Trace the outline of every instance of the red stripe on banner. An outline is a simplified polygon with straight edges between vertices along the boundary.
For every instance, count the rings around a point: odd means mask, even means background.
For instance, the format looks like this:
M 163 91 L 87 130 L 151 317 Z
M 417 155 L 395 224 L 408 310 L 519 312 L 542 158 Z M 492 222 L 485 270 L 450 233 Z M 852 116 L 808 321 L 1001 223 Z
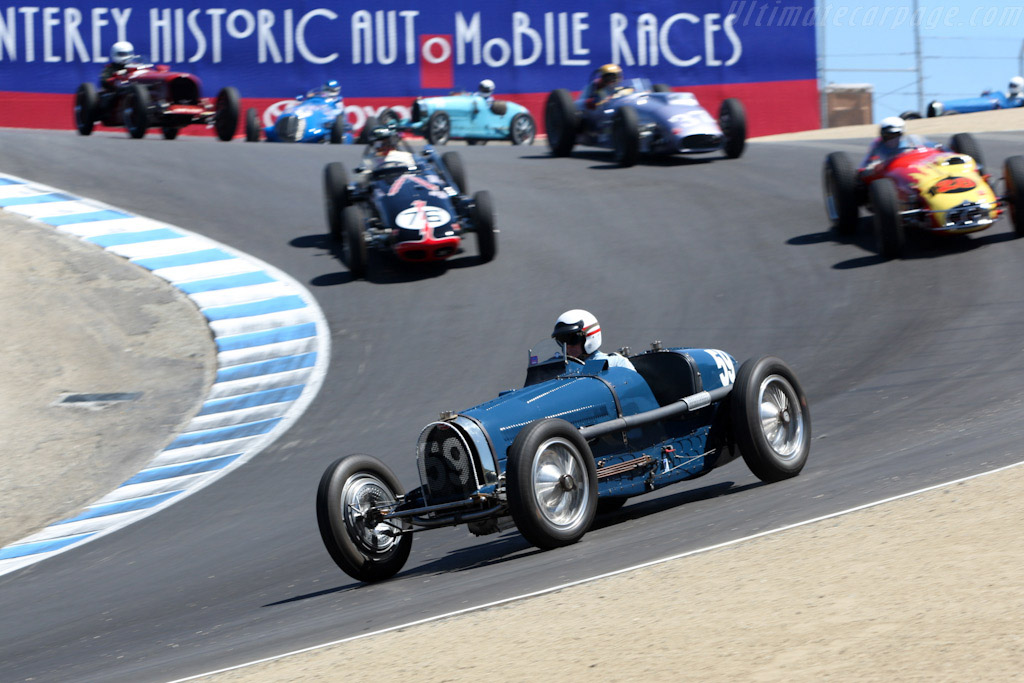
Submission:
M 454 66 L 453 39 L 451 35 L 420 35 L 420 87 L 426 89 L 450 89 L 454 87 Z
M 693 92 L 712 115 L 716 115 L 721 102 L 726 97 L 738 97 L 745 105 L 748 121 L 748 135 L 752 137 L 819 128 L 820 115 L 816 80 L 787 81 L 677 87 L 673 90 Z M 0 92 L 0 127 L 11 127 L 68 130 L 73 129 L 74 95 L 66 94 Z M 368 116 L 377 116 L 386 108 L 394 108 L 401 116 L 410 117 L 413 97 L 386 98 L 345 97 L 349 121 L 358 133 Z M 544 106 L 549 93 L 500 94 L 498 98 L 519 103 L 528 108 L 536 120 L 539 134 L 544 132 Z M 290 100 L 286 98 L 244 98 L 241 107 L 240 133 L 244 131 L 244 113 L 248 107 L 256 107 L 262 116 L 269 108 L 270 114 L 262 120 L 266 125 L 272 122 L 277 112 Z M 182 134 L 199 135 L 213 135 L 212 131 L 201 125 L 193 125 L 182 130 Z M 430 66 L 451 71 L 451 61 Z

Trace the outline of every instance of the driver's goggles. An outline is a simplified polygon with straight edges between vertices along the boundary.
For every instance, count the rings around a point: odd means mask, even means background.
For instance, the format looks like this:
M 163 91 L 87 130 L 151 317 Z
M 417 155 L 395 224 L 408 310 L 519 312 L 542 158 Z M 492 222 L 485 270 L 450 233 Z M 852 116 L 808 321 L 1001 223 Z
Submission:
M 572 345 L 582 345 L 586 338 L 584 334 L 580 332 L 575 332 L 569 333 L 555 335 L 554 338 L 559 344 Z

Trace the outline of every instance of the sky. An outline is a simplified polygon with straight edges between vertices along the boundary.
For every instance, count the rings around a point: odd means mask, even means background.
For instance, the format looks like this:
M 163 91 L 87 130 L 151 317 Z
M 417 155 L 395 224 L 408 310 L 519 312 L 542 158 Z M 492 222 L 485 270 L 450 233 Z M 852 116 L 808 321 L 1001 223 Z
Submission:
M 923 72 L 923 102 L 979 96 L 986 89 L 1006 90 L 1010 78 L 1019 74 L 1021 49 L 1024 44 L 1024 0 L 890 0 L 874 4 L 871 0 L 817 0 L 819 16 L 819 64 L 826 84 L 870 83 L 874 85 L 873 121 L 919 108 L 915 50 L 915 30 L 919 30 Z

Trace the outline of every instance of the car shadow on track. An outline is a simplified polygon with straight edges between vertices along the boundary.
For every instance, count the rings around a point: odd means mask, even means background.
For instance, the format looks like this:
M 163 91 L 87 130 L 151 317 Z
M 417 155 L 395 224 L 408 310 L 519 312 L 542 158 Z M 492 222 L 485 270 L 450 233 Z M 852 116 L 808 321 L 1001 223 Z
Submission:
M 708 157 L 694 157 L 675 155 L 641 155 L 637 165 L 659 167 L 701 166 L 717 161 L 728 161 L 725 157 L 716 155 Z M 587 168 L 598 170 L 610 170 L 623 169 L 623 167 L 614 161 L 610 151 L 598 149 L 574 150 L 567 158 L 589 160 L 597 163 Z M 549 160 L 555 158 L 548 154 L 538 154 L 536 155 L 524 155 L 519 158 L 530 160 Z
M 468 539 L 464 545 L 435 560 L 402 571 L 391 581 L 399 581 L 403 579 L 463 572 L 485 567 L 496 566 L 525 557 L 546 552 L 528 543 L 513 527 L 488 541 L 481 543 Z M 685 505 L 743 492 L 767 485 L 763 482 L 757 481 L 737 486 L 734 481 L 721 481 L 700 488 L 681 491 L 651 499 L 638 498 L 617 511 L 598 515 L 590 529 L 590 533 L 601 529 L 610 528 L 674 509 Z M 298 595 L 262 605 L 272 607 L 370 586 L 356 581 L 350 581 L 343 584 L 309 593 Z M 415 557 L 416 546 L 414 542 L 413 553 Z
M 918 229 L 908 228 L 903 252 L 898 260 L 935 259 L 973 250 L 986 245 L 1012 241 L 1018 238 L 1013 231 L 993 232 L 985 232 L 961 235 L 943 235 L 926 233 Z M 831 266 L 837 270 L 848 270 L 885 263 L 888 259 L 884 258 L 878 251 L 871 216 L 862 216 L 855 233 L 848 236 L 838 234 L 834 229 L 830 228 L 821 232 L 811 233 L 791 238 L 785 243 L 796 246 L 804 246 L 832 242 L 855 245 L 869 254 L 839 262 Z
M 442 276 L 450 270 L 480 266 L 485 263 L 479 255 L 460 251 L 455 257 L 442 262 L 430 263 L 404 263 L 390 255 L 371 250 L 368 254 L 367 274 L 365 281 L 376 284 L 391 284 L 415 282 Z M 320 249 L 344 266 L 340 246 L 332 241 L 328 234 L 312 234 L 295 238 L 288 243 L 295 248 L 313 248 Z M 355 281 L 348 269 L 320 275 L 310 280 L 311 286 L 324 287 L 346 284 Z

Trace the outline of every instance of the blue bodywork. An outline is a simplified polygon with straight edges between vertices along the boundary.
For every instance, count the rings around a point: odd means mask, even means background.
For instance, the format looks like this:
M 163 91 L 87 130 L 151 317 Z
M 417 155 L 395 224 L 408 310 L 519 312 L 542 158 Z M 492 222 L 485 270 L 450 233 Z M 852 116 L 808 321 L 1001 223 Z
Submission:
M 968 113 L 1020 107 L 1024 105 L 1024 98 L 1008 98 L 1002 91 L 985 91 L 978 97 L 953 100 L 943 102 L 933 101 L 929 103 L 926 112 L 928 117 L 934 117 L 954 113 Z
M 345 144 L 352 144 L 354 140 L 350 124 L 345 121 L 345 105 L 342 96 L 328 97 L 317 91 L 311 91 L 307 96 L 298 98 L 287 106 L 274 123 L 263 128 L 263 134 L 266 140 L 272 142 L 289 142 L 322 143 L 330 142 L 332 130 L 339 120 L 343 123 L 344 129 L 339 141 Z
M 721 389 L 729 390 L 735 376 L 736 361 L 727 353 L 713 349 L 675 348 L 632 356 L 636 369 L 608 366 L 605 360 L 589 361 L 582 365 L 549 362 L 530 367 L 525 388 L 509 391 L 492 400 L 427 426 L 421 434 L 418 458 L 423 486 L 408 495 L 404 508 L 454 503 L 476 494 L 501 494 L 508 452 L 521 428 L 542 418 L 560 418 L 580 429 L 653 410 L 688 396 Z M 677 417 L 652 422 L 624 431 L 620 430 L 592 439 L 589 444 L 598 468 L 598 498 L 635 496 L 679 481 L 700 476 L 737 457 L 726 445 L 727 439 L 723 402 L 710 403 Z M 453 463 L 447 451 L 428 447 L 440 438 L 433 430 L 453 430 L 461 434 L 475 462 L 476 482 L 450 471 Z M 553 378 L 531 384 L 531 375 L 556 374 Z M 458 486 L 436 486 L 437 481 L 460 481 Z
M 532 144 L 535 132 L 533 118 L 526 107 L 512 102 L 485 97 L 478 93 L 460 93 L 452 95 L 417 99 L 413 105 L 411 119 L 401 123 L 402 127 L 414 133 L 426 136 L 425 126 L 433 113 L 441 111 L 447 114 L 450 122 L 449 139 L 462 139 L 474 141 L 501 140 L 512 140 L 512 125 L 515 118 L 520 115 L 528 118 L 530 133 L 524 144 Z

